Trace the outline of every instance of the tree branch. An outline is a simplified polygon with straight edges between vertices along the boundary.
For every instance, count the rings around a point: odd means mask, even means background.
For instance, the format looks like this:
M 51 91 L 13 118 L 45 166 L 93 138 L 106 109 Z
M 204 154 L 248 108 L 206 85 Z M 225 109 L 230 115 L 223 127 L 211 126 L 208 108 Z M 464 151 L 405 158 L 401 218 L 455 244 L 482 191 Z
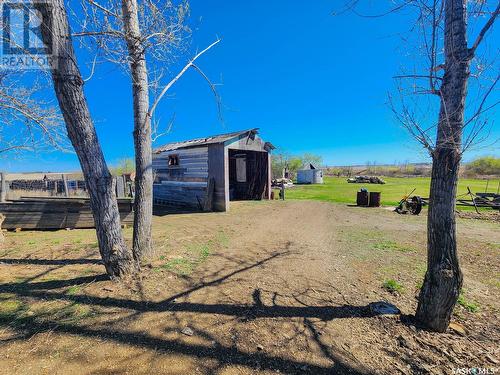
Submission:
M 428 78 L 432 78 L 442 80 L 442 77 L 431 76 L 427 75 L 400 75 L 392 77 L 396 79 L 403 78 L 423 78 L 427 79 Z
M 483 110 L 484 105 L 488 97 L 500 79 L 500 73 L 485 94 L 478 108 L 473 116 L 468 120 L 464 123 L 464 127 L 465 127 L 477 117 L 483 113 L 489 110 L 498 104 L 500 101 L 498 101 L 492 105 L 488 107 Z
M 484 37 L 487 32 L 492 26 L 496 19 L 496 18 L 500 13 L 500 0 L 499 0 L 498 4 L 495 10 L 487 22 L 481 30 L 473 45 L 469 50 L 469 59 L 473 58 L 477 49 L 479 45 L 482 41 Z
M 87 0 L 90 4 L 96 7 L 101 10 L 105 13 L 114 17 L 121 19 L 120 15 L 110 10 L 99 4 L 93 0 Z
M 222 40 L 218 39 L 206 48 L 194 56 L 188 63 L 163 89 L 158 97 L 157 97 L 148 113 L 148 114 L 151 119 L 158 105 L 161 100 L 172 86 L 177 82 L 188 69 L 193 66 L 195 61 L 201 56 L 221 41 Z
M 193 64 L 192 63 L 192 67 L 196 70 L 197 70 L 200 75 L 206 80 L 210 87 L 215 97 L 217 105 L 219 118 L 222 123 L 224 122 L 222 112 L 222 102 L 221 98 L 214 85 L 207 76 L 197 65 Z

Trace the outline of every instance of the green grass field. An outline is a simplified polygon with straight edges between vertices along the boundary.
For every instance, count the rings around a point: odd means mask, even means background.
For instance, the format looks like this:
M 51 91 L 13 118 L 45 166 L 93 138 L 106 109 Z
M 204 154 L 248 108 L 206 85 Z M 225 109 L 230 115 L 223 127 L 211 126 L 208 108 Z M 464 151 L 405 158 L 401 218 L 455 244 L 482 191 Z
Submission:
M 306 199 L 355 204 L 356 200 L 356 192 L 363 187 L 370 191 L 378 191 L 382 193 L 381 198 L 382 205 L 397 205 L 403 195 L 410 193 L 412 189 L 416 188 L 415 192 L 411 195 L 419 195 L 423 197 L 429 197 L 430 178 L 423 178 L 419 177 L 409 178 L 383 178 L 387 183 L 383 185 L 373 184 L 367 184 L 347 183 L 346 178 L 329 177 L 325 177 L 323 185 L 296 185 L 286 191 L 286 199 Z M 458 195 L 466 193 L 469 186 L 473 193 L 484 192 L 486 187 L 486 180 L 470 179 L 463 179 L 459 181 Z M 489 180 L 488 192 L 496 192 L 498 186 L 499 180 Z

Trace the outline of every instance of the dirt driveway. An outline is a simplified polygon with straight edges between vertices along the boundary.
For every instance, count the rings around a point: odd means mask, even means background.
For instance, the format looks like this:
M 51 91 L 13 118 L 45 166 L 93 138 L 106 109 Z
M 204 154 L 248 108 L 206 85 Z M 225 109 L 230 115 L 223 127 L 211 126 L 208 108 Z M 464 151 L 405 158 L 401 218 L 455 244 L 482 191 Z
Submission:
M 356 374 L 452 374 L 454 369 L 475 367 L 498 368 L 499 326 L 498 322 L 500 233 L 497 223 L 463 219 L 459 221 L 461 259 L 465 274 L 465 291 L 453 318 L 465 332 L 429 333 L 416 327 L 411 318 L 416 306 L 416 295 L 425 270 L 425 217 L 400 216 L 383 209 L 364 209 L 311 201 L 233 203 L 230 213 L 171 215 L 155 218 L 153 234 L 158 257 L 144 268 L 141 279 L 122 285 L 106 280 L 98 258 L 94 233 L 88 230 L 9 233 L 0 256 L 0 374 L 251 374 L 255 373 Z M 403 313 L 395 316 L 373 316 L 369 303 L 383 300 L 393 302 Z M 390 279 L 400 286 L 395 290 L 387 287 Z

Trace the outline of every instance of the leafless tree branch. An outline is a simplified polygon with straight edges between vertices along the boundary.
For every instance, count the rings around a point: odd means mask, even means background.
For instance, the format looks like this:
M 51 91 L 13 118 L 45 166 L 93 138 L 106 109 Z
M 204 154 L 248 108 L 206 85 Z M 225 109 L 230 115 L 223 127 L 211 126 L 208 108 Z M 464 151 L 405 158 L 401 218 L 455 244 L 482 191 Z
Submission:
M 158 105 L 162 99 L 168 91 L 183 75 L 189 68 L 193 66 L 195 61 L 205 53 L 221 41 L 222 40 L 218 39 L 203 50 L 195 55 L 181 70 L 162 90 L 155 100 L 149 111 L 148 116 L 152 117 Z
M 475 57 L 474 56 L 476 51 L 483 39 L 488 30 L 492 27 L 496 19 L 500 13 L 500 1 L 498 1 L 497 7 L 481 30 L 478 35 L 473 45 L 469 50 L 469 58 Z

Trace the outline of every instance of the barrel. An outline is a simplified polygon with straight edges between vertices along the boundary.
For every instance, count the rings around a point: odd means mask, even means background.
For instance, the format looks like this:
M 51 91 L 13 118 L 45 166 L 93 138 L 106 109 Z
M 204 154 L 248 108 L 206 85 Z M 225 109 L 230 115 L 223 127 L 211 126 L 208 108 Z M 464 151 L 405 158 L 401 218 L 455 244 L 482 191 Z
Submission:
M 357 206 L 368 206 L 369 199 L 368 192 L 366 191 L 360 191 L 358 192 L 357 193 L 357 198 L 356 202 Z
M 369 206 L 372 207 L 380 207 L 381 197 L 381 192 L 370 192 L 369 195 Z

